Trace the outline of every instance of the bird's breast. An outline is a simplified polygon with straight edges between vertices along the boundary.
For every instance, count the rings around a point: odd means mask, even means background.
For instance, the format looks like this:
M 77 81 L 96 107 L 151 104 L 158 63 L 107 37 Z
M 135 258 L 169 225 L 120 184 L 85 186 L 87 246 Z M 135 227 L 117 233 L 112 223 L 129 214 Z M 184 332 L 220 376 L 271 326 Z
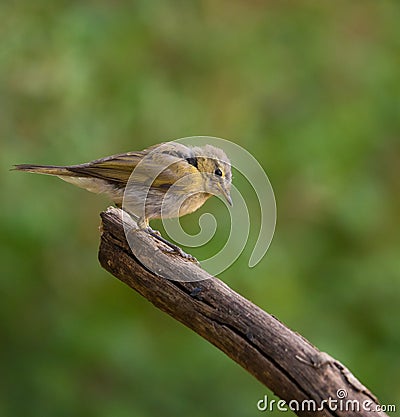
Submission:
M 206 193 L 204 192 L 200 192 L 202 193 L 197 193 L 190 196 L 184 200 L 179 210 L 179 216 L 182 216 L 191 213 L 195 211 L 203 205 L 211 195 L 211 194 Z

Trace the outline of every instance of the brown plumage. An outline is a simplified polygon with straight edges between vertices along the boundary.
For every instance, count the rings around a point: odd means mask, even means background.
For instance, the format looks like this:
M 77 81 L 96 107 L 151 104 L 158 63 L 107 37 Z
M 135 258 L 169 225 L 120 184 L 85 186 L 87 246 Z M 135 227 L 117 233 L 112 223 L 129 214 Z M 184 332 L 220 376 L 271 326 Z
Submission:
M 164 218 L 179 217 L 197 210 L 212 195 L 221 195 L 231 204 L 230 192 L 231 184 L 231 168 L 229 160 L 225 153 L 220 149 L 209 145 L 202 147 L 191 147 L 175 142 L 166 142 L 138 152 L 131 152 L 115 155 L 78 165 L 62 166 L 22 164 L 13 168 L 17 170 L 58 176 L 64 180 L 95 193 L 103 193 L 109 196 L 116 205 L 125 209 L 139 218 L 139 227 L 147 227 L 150 219 L 163 217 Z

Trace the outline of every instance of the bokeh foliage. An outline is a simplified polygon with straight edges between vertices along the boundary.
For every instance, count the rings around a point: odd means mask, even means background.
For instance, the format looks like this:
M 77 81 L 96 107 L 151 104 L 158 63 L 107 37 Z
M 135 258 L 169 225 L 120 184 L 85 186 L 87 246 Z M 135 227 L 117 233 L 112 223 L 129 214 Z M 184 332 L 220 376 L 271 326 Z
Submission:
M 212 135 L 235 141 L 254 154 L 266 170 L 274 188 L 278 206 L 278 223 L 272 246 L 263 261 L 252 270 L 247 267 L 250 248 L 222 277 L 227 283 L 348 366 L 384 403 L 400 403 L 400 256 L 400 24 L 400 4 L 396 1 L 165 1 L 20 1 L 0 2 L 0 121 L 2 214 L 0 220 L 1 299 L 0 308 L 0 416 L 52 416 L 257 416 L 256 402 L 268 391 L 213 347 L 154 308 L 100 268 L 97 261 L 99 212 L 106 207 L 107 201 L 52 178 L 9 172 L 11 164 L 28 162 L 62 164 L 78 163 L 106 155 L 140 149 L 165 140 L 194 135 Z M 210 200 L 206 209 L 224 217 L 220 203 Z M 205 255 L 219 247 L 218 238 L 203 248 Z M 249 197 L 250 212 L 257 214 L 256 199 Z M 197 215 L 183 220 L 184 224 L 196 222 Z

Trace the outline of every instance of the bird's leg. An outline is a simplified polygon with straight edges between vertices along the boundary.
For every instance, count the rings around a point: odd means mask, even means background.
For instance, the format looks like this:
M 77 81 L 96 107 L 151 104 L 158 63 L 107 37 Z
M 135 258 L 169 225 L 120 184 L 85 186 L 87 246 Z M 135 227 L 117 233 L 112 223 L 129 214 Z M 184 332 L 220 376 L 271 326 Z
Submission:
M 149 225 L 149 221 L 148 219 L 144 217 L 140 217 L 139 219 L 138 217 L 137 223 L 139 228 L 147 231 L 148 233 L 157 238 L 162 236 L 161 235 L 160 232 L 151 228 Z
M 196 263 L 199 263 L 195 257 L 185 252 L 178 246 L 168 241 L 168 240 L 161 236 L 160 232 L 151 228 L 149 225 L 148 219 L 144 218 L 145 217 L 140 217 L 133 213 L 129 211 L 125 210 L 136 222 L 139 228 L 139 229 L 147 231 L 150 235 L 162 242 L 170 248 L 176 253 L 182 257 Z
M 139 228 L 144 228 L 141 225 L 142 219 L 138 216 L 132 212 L 123 207 L 119 205 L 116 206 L 124 211 L 123 212 L 128 214 L 137 224 Z M 144 226 L 145 228 L 146 226 L 146 225 Z

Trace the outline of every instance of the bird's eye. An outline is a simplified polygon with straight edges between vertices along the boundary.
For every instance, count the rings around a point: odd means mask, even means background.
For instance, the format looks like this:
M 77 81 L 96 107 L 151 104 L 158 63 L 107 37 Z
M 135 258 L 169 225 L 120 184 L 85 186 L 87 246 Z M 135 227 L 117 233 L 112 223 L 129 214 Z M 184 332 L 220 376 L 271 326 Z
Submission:
M 220 176 L 222 176 L 222 172 L 218 167 L 215 171 L 215 175 Z

